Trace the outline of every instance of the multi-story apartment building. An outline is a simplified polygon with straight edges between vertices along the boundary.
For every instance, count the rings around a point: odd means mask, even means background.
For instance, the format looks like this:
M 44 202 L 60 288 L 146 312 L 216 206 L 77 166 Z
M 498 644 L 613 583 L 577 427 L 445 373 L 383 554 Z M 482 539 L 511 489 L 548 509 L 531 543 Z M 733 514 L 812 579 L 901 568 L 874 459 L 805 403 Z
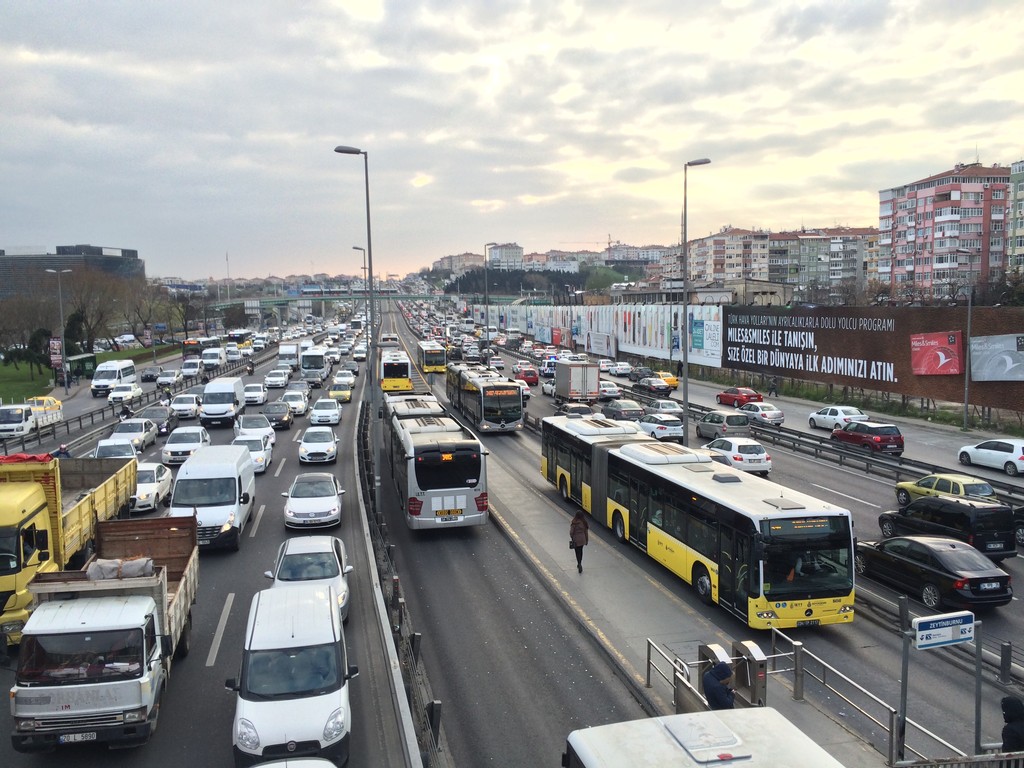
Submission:
M 515 271 L 524 269 L 524 252 L 522 247 L 514 243 L 488 244 L 485 255 L 489 268 L 506 271 Z
M 879 210 L 880 250 L 890 249 L 889 271 L 883 271 L 881 256 L 879 260 L 879 278 L 890 281 L 894 298 L 921 298 L 944 297 L 957 292 L 967 285 L 994 284 L 1004 279 L 1006 264 L 1007 213 L 1010 168 L 997 165 L 987 167 L 975 163 L 957 165 L 950 170 L 916 181 L 879 192 Z
M 1011 164 L 1007 208 L 1007 270 L 1018 271 L 1024 270 L 1024 159 Z
M 717 233 L 690 241 L 688 245 L 689 281 L 698 285 L 709 283 L 747 279 L 768 281 L 769 277 L 769 242 L 771 235 L 767 232 L 726 227 Z
M 432 268 L 444 272 L 456 275 L 458 277 L 475 268 L 482 268 L 484 263 L 484 257 L 479 254 L 467 253 L 446 256 L 437 260 L 432 263 Z

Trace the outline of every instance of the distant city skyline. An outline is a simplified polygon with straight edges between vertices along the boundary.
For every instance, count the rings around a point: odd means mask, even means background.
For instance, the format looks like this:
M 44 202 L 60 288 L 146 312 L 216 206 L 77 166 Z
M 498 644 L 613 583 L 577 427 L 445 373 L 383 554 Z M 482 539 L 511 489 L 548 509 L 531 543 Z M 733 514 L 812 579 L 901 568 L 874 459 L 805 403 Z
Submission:
M 412 273 L 447 255 L 483 251 L 484 242 L 516 242 L 527 251 L 602 249 L 608 241 L 671 246 L 679 243 L 683 167 L 689 159 L 711 158 L 689 172 L 688 235 L 696 239 L 727 226 L 778 231 L 810 226 L 878 226 L 879 191 L 964 163 L 1010 164 L 1021 159 L 1021 59 L 1016 47 L 1024 20 L 1013 2 L 730 0 L 716 4 L 668 2 L 505 5 L 479 1 L 411 7 L 372 0 L 345 0 L 327 5 L 268 4 L 257 14 L 242 2 L 119 5 L 13 2 L 5 3 L 0 38 L 4 109 L 0 134 L 0 231 L 10 247 L 76 242 L 107 243 L 137 249 L 149 273 L 194 279 L 227 276 L 252 277 L 295 272 L 360 274 L 359 247 L 367 246 L 363 157 L 334 153 L 339 143 L 367 150 L 374 264 L 378 273 Z

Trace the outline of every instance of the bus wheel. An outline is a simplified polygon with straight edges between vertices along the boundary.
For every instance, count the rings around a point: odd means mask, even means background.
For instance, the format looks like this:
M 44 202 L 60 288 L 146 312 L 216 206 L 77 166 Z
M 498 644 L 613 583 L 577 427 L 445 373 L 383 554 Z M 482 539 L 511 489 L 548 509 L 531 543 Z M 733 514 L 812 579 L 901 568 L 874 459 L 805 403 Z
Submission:
M 613 517 L 613 525 L 612 525 L 615 537 L 621 542 L 625 543 L 627 541 L 626 536 L 623 519 L 620 513 L 616 512 Z
M 712 592 L 712 585 L 709 573 L 703 565 L 698 565 L 694 568 L 692 583 L 695 590 L 701 601 L 706 605 L 710 605 L 713 603 Z
M 569 501 L 569 495 L 565 478 L 564 479 L 564 475 L 559 482 L 559 488 L 561 496 L 564 501 Z

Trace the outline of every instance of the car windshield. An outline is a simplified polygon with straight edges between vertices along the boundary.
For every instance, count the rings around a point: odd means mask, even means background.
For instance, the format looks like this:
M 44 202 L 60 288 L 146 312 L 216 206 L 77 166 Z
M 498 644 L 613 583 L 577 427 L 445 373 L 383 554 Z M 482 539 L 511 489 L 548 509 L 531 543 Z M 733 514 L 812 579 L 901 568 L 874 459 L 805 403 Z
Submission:
M 135 457 L 135 451 L 133 447 L 130 443 L 125 442 L 123 443 L 118 443 L 101 446 L 97 449 L 95 454 L 96 458 L 110 458 Z
M 241 416 L 239 420 L 239 425 L 240 429 L 265 429 L 270 427 L 269 422 L 264 415 Z
M 334 411 L 338 410 L 337 404 L 332 401 L 322 401 L 317 403 L 313 406 L 313 410 L 321 410 Z
M 191 406 L 195 404 L 194 396 L 183 395 L 175 397 L 172 401 L 172 405 L 187 406 Z
M 332 552 L 306 552 L 308 553 L 288 554 L 282 559 L 275 578 L 280 581 L 302 581 L 337 577 L 340 572 L 337 560 Z
M 277 415 L 281 415 L 289 411 L 287 404 L 283 403 L 278 404 L 268 404 L 264 409 L 264 414 Z
M 1014 531 L 1013 514 L 1009 507 L 996 506 L 989 509 L 975 509 L 975 530 L 992 533 Z
M 139 469 L 137 475 L 137 480 L 138 484 L 150 484 L 156 482 L 156 474 L 155 470 L 145 469 Z
M 293 484 L 289 496 L 293 498 L 318 498 L 336 496 L 337 492 L 333 482 L 329 479 L 298 479 Z
M 217 478 L 179 478 L 174 483 L 173 500 L 174 506 L 194 506 L 198 507 L 234 504 L 237 500 L 237 480 L 231 477 Z
M 218 392 L 208 392 L 204 394 L 204 404 L 210 405 L 217 404 L 229 404 L 233 403 L 235 399 L 235 395 L 233 391 L 220 391 Z
M 118 424 L 113 431 L 114 434 L 135 434 L 144 431 L 143 424 L 124 422 Z
M 242 445 L 252 452 L 260 452 L 265 450 L 262 440 L 257 438 L 239 438 L 233 441 L 233 444 L 238 445 Z
M 155 407 L 151 407 L 138 412 L 138 416 L 155 420 L 161 420 L 167 418 L 167 412 L 161 407 L 157 406 Z
M 180 431 L 176 430 L 167 437 L 166 444 L 192 444 L 200 442 L 200 433 L 193 431 Z
M 258 384 L 251 384 L 245 386 L 245 392 L 255 392 L 257 393 L 262 392 L 262 386 Z
M 339 689 L 343 683 L 340 671 L 340 653 L 337 644 L 254 651 L 247 652 L 243 666 L 240 694 L 245 699 L 267 700 L 296 698 L 322 694 Z
M 333 442 L 333 435 L 329 432 L 322 432 L 318 430 L 307 430 L 302 440 L 303 443 L 326 443 Z

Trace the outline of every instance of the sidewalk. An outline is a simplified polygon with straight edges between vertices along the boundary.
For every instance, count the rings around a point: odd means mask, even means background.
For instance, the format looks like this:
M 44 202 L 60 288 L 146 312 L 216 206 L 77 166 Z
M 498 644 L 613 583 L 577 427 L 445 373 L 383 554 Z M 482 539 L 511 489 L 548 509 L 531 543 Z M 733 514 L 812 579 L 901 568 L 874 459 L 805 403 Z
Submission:
M 574 553 L 567 547 L 570 513 L 553 514 L 549 504 L 530 504 L 528 498 L 534 491 L 495 462 L 488 465 L 488 481 L 493 520 L 553 593 L 575 617 L 582 631 L 587 632 L 621 669 L 641 700 L 649 699 L 662 714 L 672 713 L 669 683 L 652 677 L 652 689 L 644 688 L 648 638 L 671 655 L 687 661 L 695 660 L 701 643 L 719 643 L 729 651 L 733 640 L 753 640 L 763 646 L 763 634 L 752 631 L 749 637 L 730 638 L 708 620 L 695 615 L 682 603 L 671 580 L 651 581 L 643 570 L 624 561 L 615 544 L 594 535 L 585 550 L 583 574 L 577 573 Z M 846 768 L 876 768 L 886 765 L 884 756 L 836 721 L 807 702 L 793 701 L 791 689 L 777 675 L 769 677 L 767 702 L 836 757 Z

